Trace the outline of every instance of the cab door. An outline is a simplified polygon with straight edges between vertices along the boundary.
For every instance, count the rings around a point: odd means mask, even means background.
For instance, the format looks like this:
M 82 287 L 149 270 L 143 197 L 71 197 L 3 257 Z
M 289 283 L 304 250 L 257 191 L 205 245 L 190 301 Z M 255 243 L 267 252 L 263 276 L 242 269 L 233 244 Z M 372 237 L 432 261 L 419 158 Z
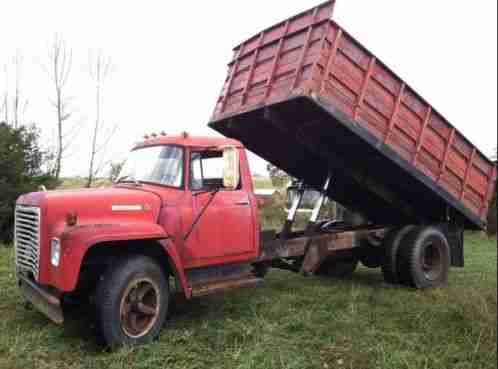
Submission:
M 199 266 L 220 262 L 221 263 L 226 259 L 246 255 L 253 255 L 255 251 L 252 208 L 248 194 L 241 184 L 234 191 L 223 189 L 223 154 L 221 150 L 193 151 L 190 157 L 190 179 L 189 184 L 192 195 L 192 210 L 193 222 L 197 221 L 185 246 L 185 255 L 189 262 Z
M 247 192 L 240 190 L 234 191 L 222 191 L 218 194 L 220 207 L 219 213 L 220 217 L 219 228 L 220 226 L 220 244 L 223 256 L 234 256 L 254 252 L 254 246 L 252 216 L 252 209 Z

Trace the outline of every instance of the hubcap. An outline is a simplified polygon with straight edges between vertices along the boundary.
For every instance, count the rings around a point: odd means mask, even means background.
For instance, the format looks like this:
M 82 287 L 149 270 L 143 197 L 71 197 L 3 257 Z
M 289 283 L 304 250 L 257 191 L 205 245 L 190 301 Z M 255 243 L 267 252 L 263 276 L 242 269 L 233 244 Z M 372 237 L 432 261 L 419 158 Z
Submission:
M 156 284 L 148 279 L 142 279 L 131 282 L 122 297 L 120 308 L 121 326 L 125 334 L 133 338 L 138 338 L 144 336 L 152 329 L 158 317 L 160 304 L 159 299 L 159 290 Z
M 424 249 L 421 256 L 421 263 L 423 272 L 425 276 L 428 280 L 434 281 L 438 279 L 441 273 L 441 254 L 439 249 L 435 244 L 428 244 Z

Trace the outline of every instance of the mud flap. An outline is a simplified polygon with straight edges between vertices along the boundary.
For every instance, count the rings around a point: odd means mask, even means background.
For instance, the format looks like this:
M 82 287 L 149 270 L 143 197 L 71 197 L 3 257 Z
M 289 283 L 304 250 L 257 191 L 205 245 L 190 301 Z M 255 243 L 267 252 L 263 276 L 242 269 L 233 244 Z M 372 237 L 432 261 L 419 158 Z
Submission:
M 450 229 L 448 233 L 447 232 L 447 237 L 450 248 L 451 262 L 451 267 L 458 267 L 462 268 L 465 266 L 464 249 L 464 234 L 463 229 Z

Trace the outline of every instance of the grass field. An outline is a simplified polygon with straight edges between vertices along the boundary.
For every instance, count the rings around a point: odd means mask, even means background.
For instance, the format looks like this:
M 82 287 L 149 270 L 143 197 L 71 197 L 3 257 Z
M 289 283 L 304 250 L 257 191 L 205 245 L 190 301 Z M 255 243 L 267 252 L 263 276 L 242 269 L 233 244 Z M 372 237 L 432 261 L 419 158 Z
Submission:
M 357 368 L 400 368 L 475 369 L 496 367 L 497 261 L 497 241 L 478 235 L 468 235 L 466 241 L 467 268 L 452 270 L 449 286 L 443 289 L 424 291 L 384 287 L 380 271 L 361 268 L 351 280 L 341 281 L 316 277 L 304 278 L 298 275 L 277 271 L 270 272 L 263 287 L 253 290 L 241 290 L 224 295 L 199 299 L 177 306 L 157 342 L 144 347 L 128 348 L 112 353 L 103 352 L 95 343 L 88 313 L 73 318 L 63 327 L 54 326 L 38 312 L 25 310 L 12 273 L 12 249 L 0 248 L 0 368 L 11 369 L 46 368 L 237 368 L 242 369 L 289 368 Z

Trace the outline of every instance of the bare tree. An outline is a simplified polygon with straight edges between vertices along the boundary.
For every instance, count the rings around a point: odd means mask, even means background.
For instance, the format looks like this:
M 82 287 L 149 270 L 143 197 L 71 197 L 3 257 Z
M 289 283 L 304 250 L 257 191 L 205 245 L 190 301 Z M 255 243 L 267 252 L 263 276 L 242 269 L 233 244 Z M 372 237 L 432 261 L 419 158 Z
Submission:
M 125 162 L 123 161 L 119 161 L 121 162 L 111 162 L 110 164 L 109 179 L 111 182 L 115 182 L 117 180 L 120 173 L 122 169 Z
M 18 52 L 14 58 L 15 74 L 15 86 L 13 108 L 13 115 L 14 113 L 13 124 L 14 128 L 17 128 L 19 125 L 19 120 L 20 98 L 21 93 L 20 90 L 20 74 L 22 59 Z
M 22 69 L 23 59 L 19 52 L 17 52 L 13 60 L 15 69 L 15 87 L 14 91 L 13 112 L 13 124 L 14 128 L 18 128 L 22 123 L 22 117 L 25 113 L 28 105 L 28 101 L 25 97 L 24 99 L 21 88 Z
M 46 69 L 54 88 L 55 95 L 55 99 L 52 103 L 56 111 L 57 121 L 57 128 L 56 151 L 54 174 L 58 181 L 61 171 L 63 154 L 66 150 L 68 146 L 68 135 L 64 134 L 65 123 L 69 120 L 72 114 L 69 108 L 69 104 L 70 100 L 66 92 L 66 88 L 72 65 L 72 51 L 60 37 L 56 35 L 53 43 L 49 50 L 49 63 Z
M 4 76 L 5 84 L 4 89 L 3 104 L 3 108 L 4 122 L 9 125 L 9 94 L 8 77 L 7 64 L 4 64 Z
M 115 126 L 107 130 L 105 128 L 105 123 L 102 117 L 103 93 L 104 83 L 111 71 L 112 67 L 111 58 L 104 56 L 100 50 L 94 57 L 90 52 L 89 61 L 89 73 L 95 88 L 95 120 L 92 132 L 92 138 L 90 156 L 89 171 L 87 183 L 86 187 L 91 187 L 94 180 L 108 162 L 105 161 L 105 152 L 109 142 L 115 132 L 117 127 Z M 101 157 L 97 163 L 97 156 Z
M 9 70 L 10 64 L 5 63 L 4 68 L 5 79 L 4 92 L 2 100 L 2 106 L 0 107 L 0 111 L 3 117 L 3 121 L 15 128 L 21 127 L 22 121 L 22 117 L 26 110 L 29 101 L 23 97 L 21 86 L 21 74 L 23 59 L 18 50 L 12 61 L 12 65 L 14 69 L 14 78 L 13 93 L 11 93 L 11 87 L 9 83 Z

